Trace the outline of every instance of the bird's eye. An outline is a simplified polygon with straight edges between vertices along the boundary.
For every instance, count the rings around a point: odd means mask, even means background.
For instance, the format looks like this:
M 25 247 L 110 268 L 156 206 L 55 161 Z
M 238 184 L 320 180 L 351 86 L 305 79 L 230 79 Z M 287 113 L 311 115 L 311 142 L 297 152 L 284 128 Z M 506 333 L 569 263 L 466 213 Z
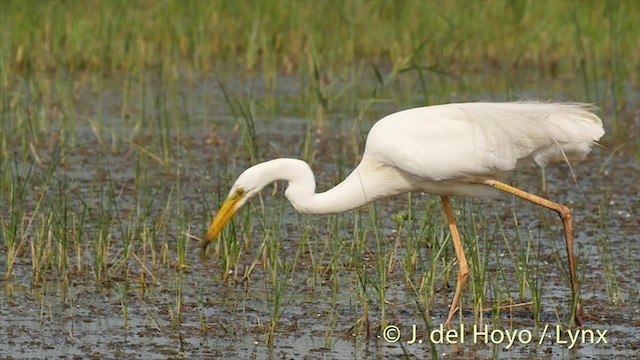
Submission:
M 237 196 L 242 196 L 245 192 L 245 190 L 241 188 L 237 188 L 235 192 Z

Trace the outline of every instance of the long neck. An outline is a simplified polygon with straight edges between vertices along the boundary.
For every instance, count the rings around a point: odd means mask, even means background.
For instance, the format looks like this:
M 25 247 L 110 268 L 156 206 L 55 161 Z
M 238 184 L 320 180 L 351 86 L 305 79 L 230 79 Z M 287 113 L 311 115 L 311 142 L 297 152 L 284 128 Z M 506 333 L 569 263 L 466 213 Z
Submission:
M 333 188 L 323 193 L 315 193 L 316 184 L 312 169 L 302 160 L 282 158 L 273 160 L 263 163 L 268 170 L 263 173 L 263 178 L 267 183 L 278 180 L 286 180 L 289 184 L 285 194 L 293 206 L 302 213 L 315 214 L 329 214 L 343 212 L 360 207 L 374 200 L 406 191 L 402 185 L 389 188 L 386 181 L 392 175 L 395 179 L 395 174 L 390 174 L 384 170 L 373 172 L 370 162 L 364 161 L 343 181 Z M 398 184 L 398 180 L 392 183 Z

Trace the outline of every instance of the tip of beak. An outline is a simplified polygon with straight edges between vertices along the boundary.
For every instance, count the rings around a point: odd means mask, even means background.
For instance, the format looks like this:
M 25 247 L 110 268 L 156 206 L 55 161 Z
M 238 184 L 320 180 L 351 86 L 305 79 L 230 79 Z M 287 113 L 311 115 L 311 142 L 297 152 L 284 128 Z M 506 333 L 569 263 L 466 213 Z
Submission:
M 210 243 L 217 237 L 218 233 L 219 232 L 214 230 L 214 224 L 213 222 L 201 240 L 199 244 L 199 247 L 203 250 L 207 248 Z
M 205 235 L 200 243 L 200 248 L 205 249 L 208 245 L 208 244 L 218 237 L 221 231 L 224 226 L 232 217 L 236 210 L 235 206 L 241 198 L 239 196 L 235 196 L 224 203 L 213 220 L 210 224 Z
M 209 229 L 200 241 L 199 246 L 203 250 L 207 248 L 210 243 L 215 239 L 215 236 L 212 236 L 211 231 L 211 229 Z
M 205 250 L 208 246 L 211 241 L 211 240 L 205 238 L 201 240 L 198 245 L 200 249 Z

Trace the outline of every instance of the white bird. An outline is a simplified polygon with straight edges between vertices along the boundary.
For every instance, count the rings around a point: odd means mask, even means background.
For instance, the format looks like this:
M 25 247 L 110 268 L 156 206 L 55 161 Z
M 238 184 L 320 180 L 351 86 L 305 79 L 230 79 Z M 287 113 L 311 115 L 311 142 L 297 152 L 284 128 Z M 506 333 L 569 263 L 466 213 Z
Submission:
M 285 196 L 299 212 L 310 214 L 329 214 L 343 212 L 360 207 L 375 200 L 407 192 L 418 191 L 440 196 L 450 230 L 459 268 L 457 284 L 446 322 L 450 324 L 469 274 L 469 270 L 449 200 L 449 196 L 469 196 L 479 198 L 492 198 L 504 191 L 557 212 L 563 222 L 572 288 L 572 312 L 578 325 L 583 326 L 583 321 L 573 248 L 572 222 L 569 208 L 497 181 L 506 173 L 525 163 L 534 163 L 543 168 L 550 160 L 584 158 L 604 133 L 601 119 L 592 113 L 595 108 L 591 105 L 576 103 L 554 103 L 518 102 L 513 103 L 459 103 L 409 109 L 389 115 L 375 123 L 369 132 L 361 162 L 347 178 L 335 187 L 323 193 L 315 193 L 316 183 L 311 169 L 304 161 L 286 158 L 275 159 L 252 166 L 242 173 L 231 188 L 228 197 L 211 223 L 201 245 L 205 247 L 216 238 L 224 226 L 244 203 L 263 189 L 266 185 L 278 180 L 288 181 Z

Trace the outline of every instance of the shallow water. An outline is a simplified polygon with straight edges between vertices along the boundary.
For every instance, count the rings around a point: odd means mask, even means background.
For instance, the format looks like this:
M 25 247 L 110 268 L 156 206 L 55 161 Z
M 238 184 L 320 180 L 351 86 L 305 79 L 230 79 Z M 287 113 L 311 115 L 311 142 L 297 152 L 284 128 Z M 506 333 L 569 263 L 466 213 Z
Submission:
M 139 245 L 133 251 L 143 260 L 129 259 L 128 277 L 115 269 L 102 284 L 93 280 L 89 245 L 85 245 L 84 272 L 47 273 L 33 286 L 34 274 L 27 250 L 17 259 L 12 276 L 0 285 L 0 352 L 3 358 L 256 358 L 350 358 L 425 357 L 432 356 L 429 335 L 437 336 L 447 314 L 455 276 L 438 265 L 431 308 L 424 321 L 416 296 L 405 279 L 419 282 L 430 266 L 431 249 L 421 246 L 417 268 L 406 275 L 400 266 L 408 255 L 402 246 L 392 251 L 397 232 L 391 216 L 407 209 L 407 196 L 378 202 L 377 211 L 382 223 L 383 253 L 396 258 L 397 264 L 386 279 L 385 328 L 381 326 L 382 308 L 375 292 L 378 246 L 371 232 L 357 260 L 350 258 L 346 250 L 337 250 L 339 260 L 322 257 L 332 253 L 325 246 L 352 246 L 354 222 L 368 220 L 367 210 L 331 217 L 308 217 L 297 215 L 287 203 L 283 207 L 281 187 L 275 196 L 264 190 L 265 215 L 258 199 L 241 216 L 254 226 L 244 231 L 244 219 L 234 223 L 248 247 L 242 249 L 237 270 L 226 283 L 222 278 L 223 266 L 216 256 L 199 257 L 193 244 L 189 245 L 188 266 L 176 265 L 176 237 L 185 229 L 170 216 L 164 233 L 158 233 L 158 244 L 166 244 L 169 262 L 154 262 Z M 587 160 L 574 167 L 576 185 L 565 164 L 554 164 L 547 169 L 548 197 L 571 207 L 574 212 L 576 249 L 585 312 L 592 316 L 584 329 L 586 343 L 568 349 L 569 333 L 556 331 L 568 322 L 568 281 L 563 269 L 565 252 L 557 216 L 511 198 L 487 202 L 456 199 L 459 220 L 468 243 L 472 237 L 471 213 L 481 214 L 487 234 L 505 231 L 505 235 L 487 236 L 480 247 L 488 249 L 485 309 L 496 300 L 493 294 L 511 294 L 514 304 L 529 303 L 530 290 L 521 298 L 509 241 L 516 237 L 513 215 L 517 216 L 520 236 L 530 239 L 535 252 L 528 264 L 542 284 L 540 322 L 536 328 L 531 305 L 506 309 L 494 318 L 491 310 L 485 311 L 482 323 L 492 326 L 494 339 L 474 335 L 473 291 L 469 285 L 464 293 L 462 326 L 457 318 L 453 330 L 463 329 L 465 341 L 457 344 L 435 344 L 437 356 L 459 358 L 620 358 L 634 356 L 640 348 L 640 319 L 638 286 L 640 279 L 640 215 L 638 164 L 634 156 L 636 144 L 622 146 L 612 140 L 605 142 L 606 148 L 595 148 Z M 155 202 L 149 208 L 157 222 L 179 180 L 187 232 L 199 235 L 229 183 L 248 164 L 241 133 L 231 115 L 218 109 L 215 130 L 201 122 L 212 113 L 193 113 L 194 127 L 178 130 L 187 134 L 191 144 L 172 147 L 174 159 L 166 167 L 144 157 L 137 149 L 121 143 L 119 151 L 107 152 L 97 144 L 93 129 L 81 126 L 74 129 L 77 144 L 66 152 L 58 172 L 92 211 L 98 208 L 105 184 L 114 184 L 120 219 L 127 220 L 137 207 L 136 194 L 147 191 Z M 354 157 L 348 146 L 340 147 L 345 159 L 338 161 L 332 155 L 337 145 L 349 143 L 351 122 L 344 120 L 313 133 L 315 148 L 313 167 L 323 190 L 347 172 Z M 287 116 L 257 124 L 257 141 L 267 156 L 297 156 L 309 123 L 299 117 Z M 277 227 L 281 260 L 291 268 L 272 282 L 272 265 L 266 264 L 258 249 L 267 233 L 258 223 L 282 217 Z M 441 219 L 436 197 L 414 195 L 415 226 L 426 218 Z M 535 168 L 519 170 L 513 177 L 520 187 L 539 193 L 541 177 Z M 272 346 L 266 345 L 278 290 L 281 285 L 281 306 Z M 119 262 L 122 251 L 121 227 L 112 232 L 111 258 Z M 201 105 L 221 93 L 200 97 L 211 85 L 195 86 L 190 101 Z M 362 277 L 372 277 L 365 291 L 369 309 L 365 318 L 360 290 Z M 154 144 L 157 133 L 143 130 L 136 140 L 141 144 Z M 146 186 L 136 185 L 136 165 L 146 173 Z M 305 220 L 313 227 L 310 238 L 304 238 Z M 522 335 L 510 347 L 506 333 Z M 461 331 L 450 336 L 449 343 L 459 342 Z M 395 335 L 396 326 L 401 336 L 396 342 L 384 337 Z M 126 133 L 127 124 L 114 124 L 114 128 Z M 417 332 L 416 343 L 410 343 L 414 325 Z M 0 268 L 6 268 L 6 256 L 0 256 Z M 440 223 L 434 233 L 447 234 Z M 406 230 L 399 235 L 403 243 L 409 235 Z

